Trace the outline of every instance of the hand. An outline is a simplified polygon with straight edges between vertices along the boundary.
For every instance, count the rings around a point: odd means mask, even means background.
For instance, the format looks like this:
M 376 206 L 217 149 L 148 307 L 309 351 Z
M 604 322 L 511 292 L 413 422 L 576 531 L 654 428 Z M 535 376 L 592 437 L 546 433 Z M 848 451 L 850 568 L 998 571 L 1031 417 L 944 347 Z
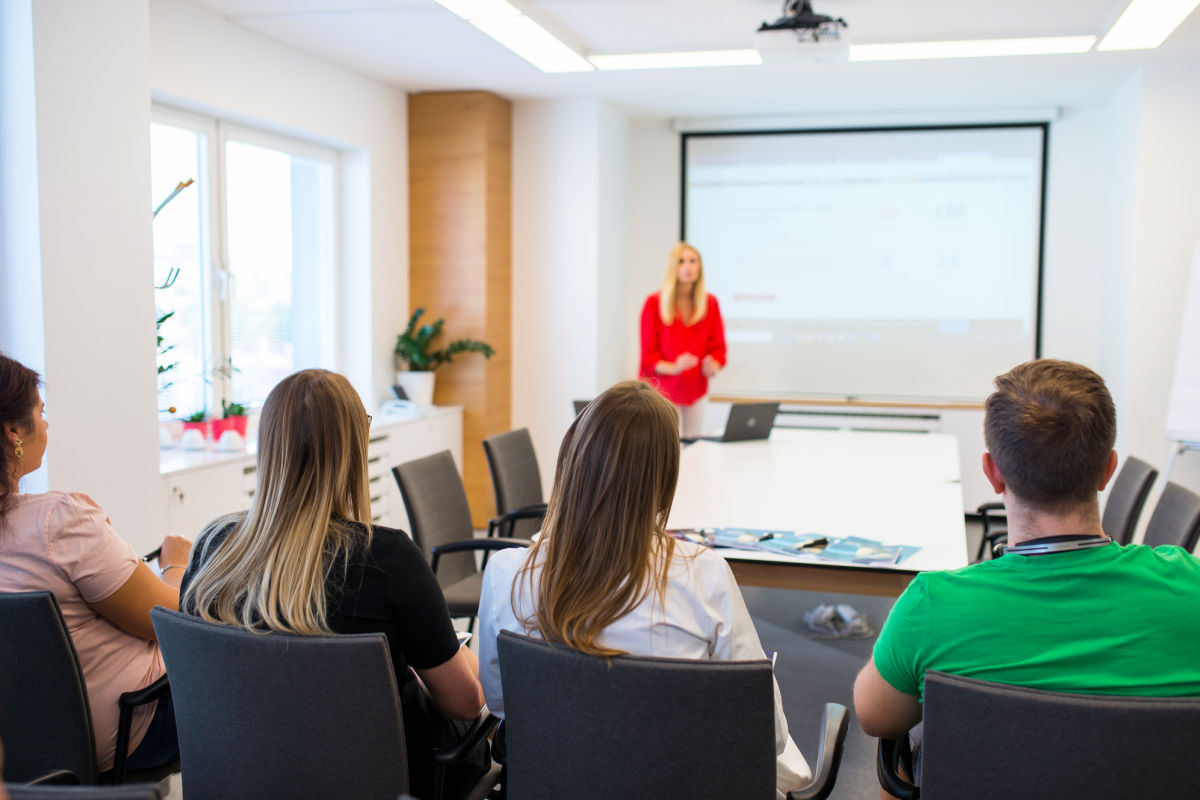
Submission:
M 161 568 L 169 565 L 186 566 L 189 562 L 192 543 L 189 539 L 180 536 L 168 535 L 163 540 L 158 560 Z
M 685 352 L 676 358 L 674 364 L 678 374 L 693 368 L 699 363 L 699 359 L 693 354 L 689 352 Z
M 721 369 L 721 364 L 715 358 L 710 355 L 706 355 L 703 360 L 701 366 L 701 370 L 705 377 L 710 378 L 714 377 Z

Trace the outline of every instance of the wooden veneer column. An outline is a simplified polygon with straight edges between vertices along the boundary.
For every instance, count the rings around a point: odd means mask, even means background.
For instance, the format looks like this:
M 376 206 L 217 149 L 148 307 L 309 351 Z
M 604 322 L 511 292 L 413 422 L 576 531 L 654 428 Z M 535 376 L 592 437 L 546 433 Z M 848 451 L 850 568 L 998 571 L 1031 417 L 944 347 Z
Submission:
M 435 404 L 464 406 L 464 480 L 476 528 L 484 527 L 493 510 L 491 485 L 481 443 L 484 437 L 510 429 L 511 395 L 511 182 L 512 125 L 511 103 L 485 91 L 412 94 L 408 99 L 410 243 L 410 308 L 425 307 L 427 322 L 444 316 L 446 323 L 443 343 L 466 336 L 489 342 L 498 352 L 489 360 L 470 353 L 437 370 Z

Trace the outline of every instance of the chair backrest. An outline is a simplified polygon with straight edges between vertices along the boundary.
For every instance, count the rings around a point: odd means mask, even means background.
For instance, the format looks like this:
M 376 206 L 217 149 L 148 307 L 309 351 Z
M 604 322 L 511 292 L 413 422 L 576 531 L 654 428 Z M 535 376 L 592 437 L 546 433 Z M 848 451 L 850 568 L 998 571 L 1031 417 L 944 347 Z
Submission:
M 1166 545 L 1177 545 L 1190 551 L 1195 547 L 1200 530 L 1200 496 L 1176 484 L 1168 482 L 1158 501 L 1147 525 L 1143 542 L 1151 546 Z
M 570 798 L 577 800 L 624 797 L 773 798 L 775 783 L 774 695 L 770 662 L 724 662 L 621 656 L 610 659 L 591 656 L 505 631 L 499 635 L 498 649 L 504 695 L 509 797 L 531 800 Z
M 485 438 L 483 444 L 493 485 L 497 515 L 501 515 L 523 508 L 543 503 L 542 482 L 535 450 L 528 429 L 523 428 Z M 530 538 L 541 528 L 541 521 L 536 519 L 517 520 L 510 535 L 515 538 Z
M 407 511 L 413 539 L 423 552 L 427 561 L 431 561 L 431 548 L 451 542 L 471 539 L 474 533 L 469 504 L 461 477 L 449 450 L 411 461 L 392 468 Z M 437 575 L 440 585 L 446 587 L 478 571 L 473 553 L 451 553 L 439 559 Z
M 150 613 L 170 678 L 178 730 L 184 789 L 189 800 L 283 797 L 318 800 L 333 797 L 392 799 L 408 789 L 408 772 L 401 709 L 385 633 L 310 636 L 254 632 L 235 626 L 213 624 L 159 606 Z
M 1010 800 L 1014 798 L 1168 798 L 1200 797 L 1200 773 L 1194 765 L 1200 719 L 1200 698 L 1158 698 L 1073 695 L 1004 685 L 931 671 L 926 673 L 923 719 L 921 797 L 925 800 Z
M 87 694 L 76 652 L 55 598 L 50 591 L 0 594 L 0 736 L 5 748 L 3 779 L 12 782 L 28 782 L 60 768 L 75 773 L 83 783 L 93 783 L 98 779 L 94 739 Z
M 1102 518 L 1102 528 L 1112 539 L 1123 545 L 1130 544 L 1139 518 L 1151 488 L 1158 474 L 1157 470 L 1149 464 L 1135 457 L 1129 456 L 1116 476 L 1106 502 Z

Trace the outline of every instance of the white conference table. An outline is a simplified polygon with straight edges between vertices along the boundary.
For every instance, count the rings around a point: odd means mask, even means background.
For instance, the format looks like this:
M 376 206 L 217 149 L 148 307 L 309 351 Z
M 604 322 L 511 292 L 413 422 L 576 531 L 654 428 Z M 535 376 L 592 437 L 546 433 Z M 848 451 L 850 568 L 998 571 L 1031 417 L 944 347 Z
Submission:
M 951 435 L 774 429 L 768 441 L 728 443 L 701 441 L 683 448 L 678 486 L 668 525 L 672 528 L 736 527 L 814 533 L 832 538 L 852 535 L 892 544 L 919 546 L 920 550 L 896 566 L 844 564 L 732 549 L 717 549 L 729 561 L 739 584 L 897 597 L 918 571 L 960 568 L 968 564 L 957 439 Z

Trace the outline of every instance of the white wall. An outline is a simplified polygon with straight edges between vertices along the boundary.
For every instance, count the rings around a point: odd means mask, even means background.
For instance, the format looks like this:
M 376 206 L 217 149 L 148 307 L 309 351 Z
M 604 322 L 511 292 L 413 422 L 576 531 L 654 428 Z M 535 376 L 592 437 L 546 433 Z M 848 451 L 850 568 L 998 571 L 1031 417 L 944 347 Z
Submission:
M 624 204 L 625 122 L 613 109 L 595 100 L 576 99 L 557 101 L 518 101 L 513 108 L 513 343 L 512 425 L 530 429 L 548 491 L 560 439 L 573 418 L 571 399 L 589 399 L 622 376 L 619 360 L 612 352 L 624 337 Z
M 344 209 L 349 223 L 342 252 L 346 278 L 341 306 L 345 335 L 340 354 L 340 368 L 349 376 L 369 406 L 389 397 L 392 380 L 392 347 L 408 315 L 407 94 L 309 56 L 230 23 L 210 11 L 183 0 L 152 0 L 150 7 L 150 83 L 156 100 L 327 144 L 342 151 Z
M 1133 253 L 1128 336 L 1130 350 L 1127 407 L 1127 438 L 1130 450 L 1163 467 L 1166 460 L 1165 418 L 1176 356 L 1180 326 L 1193 249 L 1200 240 L 1200 102 L 1200 60 L 1181 62 L 1150 62 L 1143 71 L 1136 146 L 1137 162 L 1134 186 Z M 1180 459 L 1171 480 L 1200 492 L 1200 453 L 1189 453 Z
M 39 0 L 32 7 L 36 103 L 37 155 L 47 414 L 51 422 L 47 458 L 50 486 L 88 492 L 107 510 L 117 530 L 142 550 L 152 546 L 160 535 L 152 257 L 149 181 L 149 82 L 147 72 L 149 33 L 145 0 L 99 0 L 83 4 L 69 0 Z M 36 272 L 37 263 L 22 266 Z
M 1087 363 L 1105 374 L 1118 404 L 1121 453 L 1131 452 L 1165 467 L 1164 419 L 1191 248 L 1200 237 L 1200 147 L 1200 67 L 1196 63 L 1159 61 L 1143 67 L 1130 66 L 1108 95 L 1085 102 L 1066 102 L 1051 128 L 1043 296 L 1043 355 Z M 619 347 L 620 378 L 637 374 L 637 316 L 644 298 L 661 280 L 664 256 L 679 234 L 679 137 L 665 118 L 630 121 L 625 154 L 625 239 L 626 283 L 622 306 L 605 313 L 604 327 L 624 334 L 597 340 L 603 358 L 613 358 L 610 348 Z M 584 350 L 587 341 L 556 341 L 557 321 L 544 316 L 525 320 L 521 343 L 515 343 L 514 386 L 538 386 L 539 403 L 514 402 L 514 421 L 521 425 L 546 403 L 554 412 L 585 385 L 592 355 Z M 582 198 L 560 203 L 555 198 L 569 196 L 566 160 L 589 150 L 578 142 L 579 131 L 542 124 L 535 133 L 518 125 L 515 147 L 527 149 L 527 156 L 569 147 L 571 155 L 553 155 L 540 167 L 563 183 L 554 188 L 529 192 L 533 202 L 553 208 L 553 226 L 561 235 L 574 228 L 591 232 L 594 209 Z M 568 353 L 574 364 L 589 363 L 578 380 L 547 380 L 547 365 Z M 1175 479 L 1200 491 L 1200 454 L 1189 454 L 1178 464 Z M 514 249 L 519 252 L 553 234 L 514 227 Z M 572 287 L 582 296 L 593 286 L 587 270 Z M 964 454 L 965 469 L 974 469 L 976 454 Z M 572 260 L 589 264 L 590 249 Z M 870 121 L 887 124 L 886 114 Z

